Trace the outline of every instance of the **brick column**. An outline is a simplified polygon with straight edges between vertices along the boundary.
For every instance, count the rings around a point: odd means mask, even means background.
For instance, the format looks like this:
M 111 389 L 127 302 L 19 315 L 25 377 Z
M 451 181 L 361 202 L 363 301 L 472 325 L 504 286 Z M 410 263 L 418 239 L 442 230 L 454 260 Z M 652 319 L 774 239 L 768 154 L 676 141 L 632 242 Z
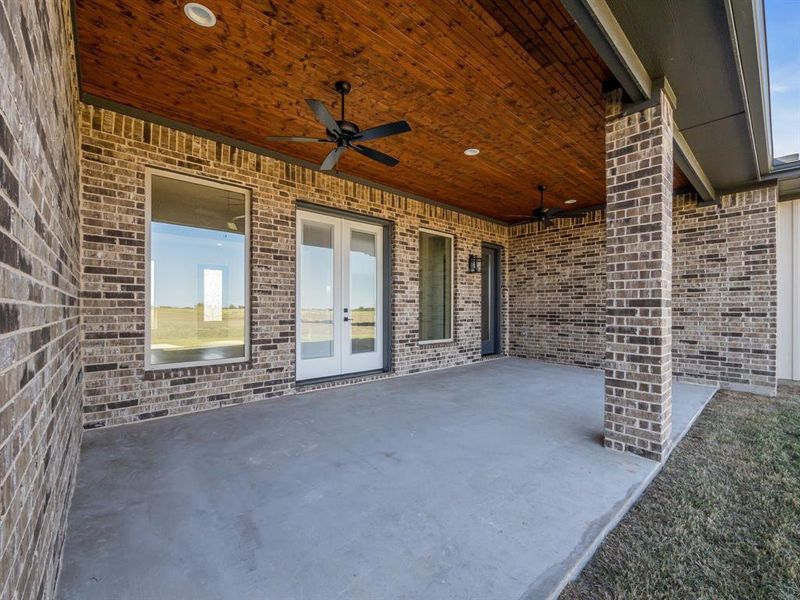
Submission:
M 672 192 L 673 105 L 664 90 L 655 91 L 654 104 L 631 114 L 623 114 L 621 89 L 607 97 L 606 141 L 607 235 L 607 308 L 604 424 L 606 448 L 627 451 L 655 460 L 666 459 L 671 443 L 671 409 L 672 393 L 671 332 Z

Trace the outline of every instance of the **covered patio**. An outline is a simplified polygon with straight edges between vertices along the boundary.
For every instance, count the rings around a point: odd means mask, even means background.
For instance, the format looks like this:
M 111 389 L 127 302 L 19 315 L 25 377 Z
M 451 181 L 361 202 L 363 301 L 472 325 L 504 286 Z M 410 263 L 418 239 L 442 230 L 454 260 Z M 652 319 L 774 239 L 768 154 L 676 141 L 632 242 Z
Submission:
M 452 598 L 543 598 L 555 596 L 651 480 L 662 464 L 632 454 L 603 451 L 603 372 L 511 357 L 477 364 L 344 387 L 133 426 L 86 432 L 69 522 L 58 598 L 63 600 L 173 598 L 213 599 Z M 714 387 L 676 383 L 673 398 L 673 436 L 680 439 L 715 391 Z
M 635 3 L 622 0 L 382 0 L 201 0 L 62 0 L 47 2 L 0 1 L 0 599 L 130 599 L 537 598 L 555 596 L 652 480 L 715 391 L 721 388 L 773 396 L 788 352 L 777 331 L 799 331 L 800 311 L 787 311 L 781 299 L 800 289 L 800 263 L 779 259 L 800 220 L 778 226 L 778 205 L 800 189 L 800 159 L 775 165 L 768 141 L 762 2 Z

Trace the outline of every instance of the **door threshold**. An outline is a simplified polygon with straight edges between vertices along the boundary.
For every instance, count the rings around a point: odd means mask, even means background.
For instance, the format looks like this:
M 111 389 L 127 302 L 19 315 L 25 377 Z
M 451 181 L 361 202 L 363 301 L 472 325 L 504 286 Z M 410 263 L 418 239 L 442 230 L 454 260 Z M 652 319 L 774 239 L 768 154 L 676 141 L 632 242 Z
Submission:
M 338 382 L 375 375 L 379 375 L 389 373 L 389 371 L 382 369 L 376 369 L 372 370 L 329 376 L 300 380 L 296 380 L 296 388 L 302 388 L 330 382 Z

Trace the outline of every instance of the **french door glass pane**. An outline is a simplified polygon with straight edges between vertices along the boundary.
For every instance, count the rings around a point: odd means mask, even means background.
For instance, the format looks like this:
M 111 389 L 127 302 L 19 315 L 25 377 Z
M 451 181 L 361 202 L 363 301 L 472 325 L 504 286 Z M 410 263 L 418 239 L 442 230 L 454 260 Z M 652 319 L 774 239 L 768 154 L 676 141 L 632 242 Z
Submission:
M 351 352 L 355 354 L 375 351 L 376 339 L 377 279 L 377 262 L 376 241 L 375 234 L 352 230 L 350 245 L 350 296 L 351 326 Z
M 304 222 L 302 227 L 300 289 L 301 347 L 301 359 L 327 358 L 333 356 L 334 329 L 333 322 L 334 304 L 333 300 L 334 284 L 334 245 L 333 226 L 325 223 Z

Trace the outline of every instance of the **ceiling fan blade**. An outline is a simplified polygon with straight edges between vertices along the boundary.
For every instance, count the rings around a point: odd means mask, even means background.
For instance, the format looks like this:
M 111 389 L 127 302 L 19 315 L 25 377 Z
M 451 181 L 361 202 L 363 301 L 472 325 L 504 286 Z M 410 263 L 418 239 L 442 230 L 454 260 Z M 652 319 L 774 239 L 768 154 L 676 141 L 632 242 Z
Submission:
M 306 99 L 307 103 L 319 121 L 322 122 L 328 131 L 338 134 L 342 133 L 338 124 L 326 107 L 321 101 L 314 99 Z
M 329 171 L 333 169 L 336 165 L 339 159 L 344 152 L 348 148 L 345 146 L 339 146 L 328 154 L 323 162 L 320 167 L 320 171 Z
M 334 140 L 319 138 L 306 137 L 286 136 L 268 136 L 265 138 L 269 141 L 282 142 L 333 142 Z
M 393 157 L 371 148 L 354 144 L 351 147 L 360 153 L 369 158 L 377 161 L 388 166 L 392 167 L 399 163 L 399 160 Z
M 410 125 L 404 120 L 381 125 L 367 129 L 356 135 L 353 139 L 359 142 L 364 142 L 411 131 Z

